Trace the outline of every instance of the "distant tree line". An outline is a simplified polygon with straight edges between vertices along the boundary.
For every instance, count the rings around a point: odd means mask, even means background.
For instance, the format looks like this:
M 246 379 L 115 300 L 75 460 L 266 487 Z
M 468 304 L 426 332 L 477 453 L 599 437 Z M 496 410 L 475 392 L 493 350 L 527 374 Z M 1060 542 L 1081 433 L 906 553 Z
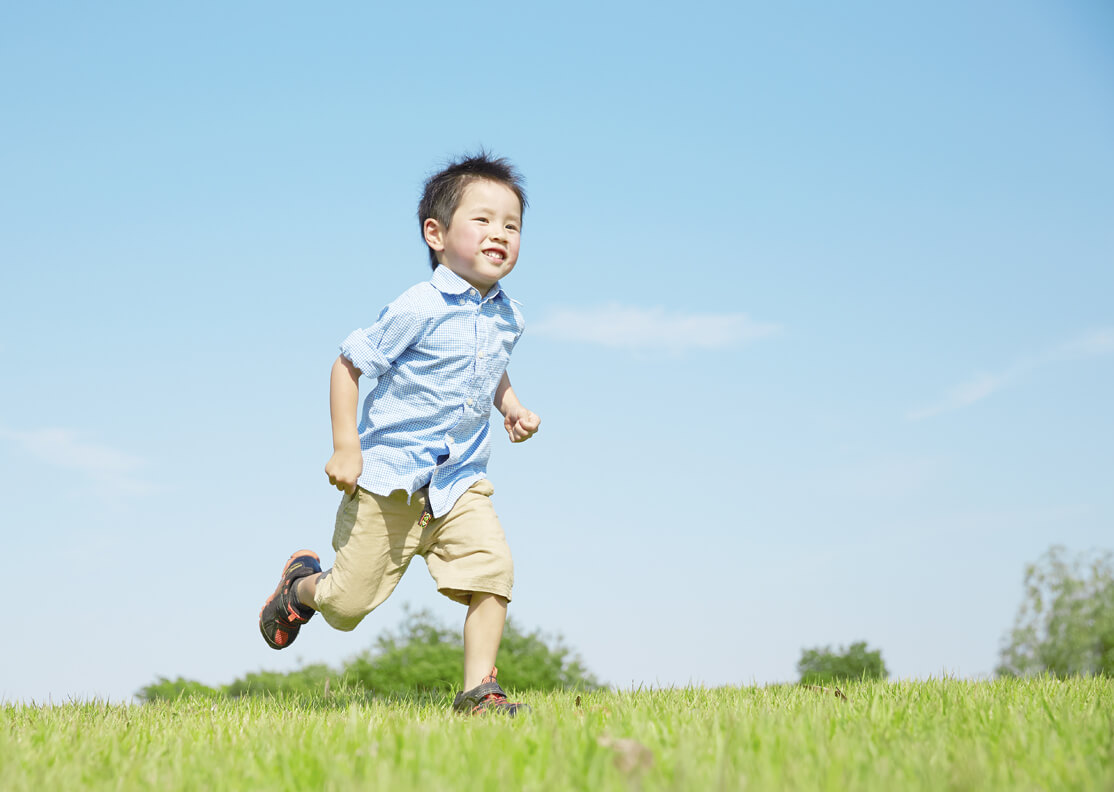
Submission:
M 1053 546 L 1035 563 L 1026 566 L 1024 580 L 1025 594 L 1013 627 L 1004 639 L 996 674 L 1005 678 L 1047 673 L 1053 676 L 1096 675 L 1114 677 L 1114 556 L 1110 552 L 1081 555 L 1069 560 L 1063 546 Z M 143 702 L 190 696 L 314 695 L 332 689 L 382 696 L 440 695 L 452 691 L 459 681 L 464 656 L 458 631 L 438 622 L 429 611 L 409 612 L 398 630 L 380 635 L 370 648 L 336 670 L 324 664 L 309 665 L 290 673 L 254 672 L 216 689 L 186 678 L 161 678 L 136 693 Z M 500 673 L 518 689 L 550 690 L 565 689 L 592 690 L 602 685 L 560 638 L 549 639 L 537 631 L 525 633 L 508 619 L 499 653 Z M 820 685 L 850 680 L 887 679 L 889 674 L 879 650 L 870 650 L 864 640 L 834 649 L 830 646 L 803 649 L 797 668 L 801 684 Z
M 1069 558 L 1065 547 L 1056 545 L 1050 548 L 1036 562 L 1025 566 L 1024 596 L 1013 626 L 1004 639 L 996 672 L 999 677 L 1016 677 L 1046 674 L 1060 678 L 1075 676 L 1114 676 L 1114 553 L 1096 551 Z M 798 666 L 801 684 L 820 684 L 859 679 L 882 679 L 888 676 L 880 651 L 870 651 L 864 641 L 837 650 L 827 647 L 803 650 Z

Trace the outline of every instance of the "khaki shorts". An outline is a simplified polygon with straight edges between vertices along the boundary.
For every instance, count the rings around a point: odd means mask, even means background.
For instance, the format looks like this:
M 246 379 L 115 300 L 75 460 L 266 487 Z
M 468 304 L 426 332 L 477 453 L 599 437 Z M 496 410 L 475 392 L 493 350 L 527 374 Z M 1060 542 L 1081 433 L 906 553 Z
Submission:
M 415 554 L 423 556 L 440 592 L 454 600 L 468 605 L 473 591 L 496 594 L 510 600 L 513 583 L 513 566 L 510 551 L 490 498 L 494 491 L 488 480 L 478 480 L 457 500 L 450 512 L 422 527 L 418 524 L 428 502 L 425 489 L 415 492 L 408 504 L 406 491 L 398 490 L 386 497 L 358 488 L 353 495 L 345 494 L 338 509 L 333 544 L 336 555 L 335 565 L 318 579 L 314 605 L 333 628 L 351 630 L 392 593 Z

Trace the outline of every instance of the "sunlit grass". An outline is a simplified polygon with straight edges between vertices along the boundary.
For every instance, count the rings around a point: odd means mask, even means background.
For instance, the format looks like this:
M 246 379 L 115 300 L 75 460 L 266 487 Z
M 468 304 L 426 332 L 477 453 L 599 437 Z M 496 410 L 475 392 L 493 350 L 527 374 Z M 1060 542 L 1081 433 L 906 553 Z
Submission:
M 576 694 L 528 694 L 534 712 L 518 720 L 465 718 L 448 712 L 447 701 L 375 701 L 345 692 L 297 700 L 249 699 L 194 699 L 135 706 L 77 703 L 49 707 L 7 706 L 0 709 L 0 787 L 6 790 L 157 789 L 355 790 L 520 789 L 769 789 L 773 790 L 1114 789 L 1114 679 L 1039 679 L 983 682 L 951 680 L 893 683 L 867 682 L 843 686 L 846 702 L 825 691 L 789 686 L 592 693 Z

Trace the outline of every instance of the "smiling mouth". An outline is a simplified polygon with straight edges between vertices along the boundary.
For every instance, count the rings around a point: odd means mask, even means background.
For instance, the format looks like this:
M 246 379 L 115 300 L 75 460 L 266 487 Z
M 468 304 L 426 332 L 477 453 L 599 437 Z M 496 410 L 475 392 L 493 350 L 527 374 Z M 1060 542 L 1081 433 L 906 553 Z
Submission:
M 484 256 L 493 261 L 502 262 L 506 259 L 506 254 L 498 250 L 490 249 L 482 251 Z

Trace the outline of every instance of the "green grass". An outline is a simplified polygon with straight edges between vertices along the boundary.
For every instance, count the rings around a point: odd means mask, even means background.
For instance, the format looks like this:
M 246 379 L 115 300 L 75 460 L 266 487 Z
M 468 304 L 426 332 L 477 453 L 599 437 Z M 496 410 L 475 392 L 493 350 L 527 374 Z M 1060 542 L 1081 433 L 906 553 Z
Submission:
M 792 686 L 590 693 L 577 706 L 574 693 L 529 694 L 534 713 L 518 720 L 465 718 L 447 713 L 442 702 L 372 702 L 344 693 L 294 701 L 259 699 L 184 700 L 138 706 L 74 703 L 52 707 L 6 706 L 0 709 L 0 786 L 8 792 L 94 789 L 299 790 L 609 790 L 708 789 L 833 790 L 1010 789 L 1027 790 L 1114 789 L 1114 679 L 1061 680 L 1039 679 L 980 682 L 949 680 L 901 683 L 866 682 L 844 686 L 848 702 L 818 691 Z

